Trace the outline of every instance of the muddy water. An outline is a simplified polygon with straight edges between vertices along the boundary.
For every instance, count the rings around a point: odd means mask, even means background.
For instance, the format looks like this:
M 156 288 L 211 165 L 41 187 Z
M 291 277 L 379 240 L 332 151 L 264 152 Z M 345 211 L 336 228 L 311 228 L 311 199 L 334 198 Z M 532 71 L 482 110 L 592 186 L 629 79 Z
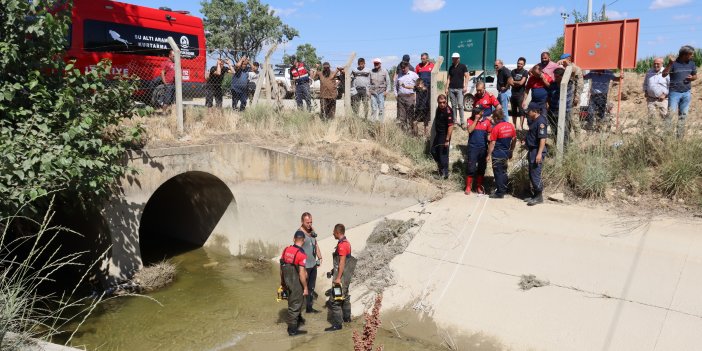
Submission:
M 315 307 L 324 312 L 316 315 L 305 315 L 308 325 L 302 327 L 309 333 L 295 337 L 288 337 L 283 319 L 287 305 L 283 302 L 277 303 L 273 297 L 278 284 L 277 267 L 269 263 L 257 264 L 248 259 L 228 256 L 204 249 L 199 249 L 171 258 L 178 266 L 177 280 L 169 287 L 144 297 L 122 297 L 104 302 L 83 325 L 72 342 L 73 346 L 82 346 L 90 350 L 352 350 L 352 331 L 363 327 L 360 319 L 338 332 L 326 333 L 322 331 L 328 325 L 322 299 L 318 300 Z M 383 328 L 379 333 L 376 345 L 384 345 L 386 351 L 398 350 L 447 350 L 439 345 L 440 339 L 435 339 L 436 343 L 414 340 Z M 432 340 L 433 330 L 424 330 L 423 340 Z M 317 283 L 323 287 L 327 284 L 326 278 L 320 276 Z

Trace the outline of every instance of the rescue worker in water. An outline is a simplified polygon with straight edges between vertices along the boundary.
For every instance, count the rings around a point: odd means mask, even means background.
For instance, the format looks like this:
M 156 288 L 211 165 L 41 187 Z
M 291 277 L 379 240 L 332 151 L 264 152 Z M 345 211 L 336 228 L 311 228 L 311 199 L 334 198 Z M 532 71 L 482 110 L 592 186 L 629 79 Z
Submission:
M 332 325 L 324 330 L 327 331 L 334 331 L 342 329 L 342 322 L 351 322 L 351 302 L 348 293 L 352 275 L 355 267 L 356 260 L 351 254 L 351 246 L 345 235 L 345 226 L 342 224 L 336 224 L 334 228 L 333 235 L 338 242 L 333 255 L 333 263 L 334 267 L 332 271 L 333 285 L 341 285 L 341 289 L 343 300 L 335 300 L 332 293 L 330 293 L 330 303 L 332 319 Z
M 288 299 L 287 330 L 289 335 L 293 336 L 304 333 L 305 331 L 299 330 L 299 326 L 305 322 L 301 315 L 301 310 L 306 297 L 308 296 L 307 273 L 305 266 L 307 257 L 302 247 L 305 240 L 305 234 L 298 230 L 294 235 L 294 244 L 284 249 L 280 259 L 280 268 L 281 286 L 288 291 Z

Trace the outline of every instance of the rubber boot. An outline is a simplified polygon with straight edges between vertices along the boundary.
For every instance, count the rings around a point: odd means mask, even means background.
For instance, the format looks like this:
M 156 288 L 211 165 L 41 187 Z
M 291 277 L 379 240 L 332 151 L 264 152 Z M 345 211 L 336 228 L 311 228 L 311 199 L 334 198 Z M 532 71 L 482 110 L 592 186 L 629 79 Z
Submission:
M 538 192 L 527 204 L 528 206 L 532 206 L 543 203 L 543 197 L 541 192 Z
M 467 176 L 466 179 L 466 183 L 465 194 L 470 196 L 471 192 L 473 177 L 471 176 Z
M 481 195 L 486 193 L 485 192 L 483 185 L 484 176 L 478 176 L 476 179 L 476 184 L 477 182 L 476 188 L 476 192 Z

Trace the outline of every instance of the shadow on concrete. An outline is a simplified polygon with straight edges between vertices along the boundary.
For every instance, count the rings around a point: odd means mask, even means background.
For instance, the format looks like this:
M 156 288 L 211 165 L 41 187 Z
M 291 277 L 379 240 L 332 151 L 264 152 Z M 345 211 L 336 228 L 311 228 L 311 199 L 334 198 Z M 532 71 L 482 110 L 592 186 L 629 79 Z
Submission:
M 226 184 L 212 174 L 198 171 L 191 171 L 173 177 L 160 186 L 149 199 L 144 208 L 138 228 L 141 257 L 144 265 L 165 259 L 196 248 L 203 246 L 229 206 L 234 200 L 234 196 Z

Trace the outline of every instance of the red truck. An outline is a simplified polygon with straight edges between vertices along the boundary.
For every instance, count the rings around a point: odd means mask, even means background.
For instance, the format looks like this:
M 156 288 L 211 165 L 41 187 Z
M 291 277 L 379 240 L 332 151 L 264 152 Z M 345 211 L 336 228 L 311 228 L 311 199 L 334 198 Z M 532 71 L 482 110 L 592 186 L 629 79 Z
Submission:
M 66 60 L 76 60 L 76 67 L 88 73 L 102 58 L 112 60 L 112 74 L 128 76 L 135 75 L 139 77 L 141 86 L 137 94 L 139 100 L 148 103 L 154 103 L 159 90 L 157 88 L 161 83 L 160 75 L 163 62 L 168 59 L 169 45 L 166 38 L 172 37 L 181 50 L 181 61 L 184 95 L 200 95 L 192 92 L 204 92 L 206 65 L 206 56 L 204 28 L 202 20 L 183 11 L 173 11 L 167 8 L 157 9 L 107 0 L 74 0 L 69 31 L 69 46 L 66 52 Z

